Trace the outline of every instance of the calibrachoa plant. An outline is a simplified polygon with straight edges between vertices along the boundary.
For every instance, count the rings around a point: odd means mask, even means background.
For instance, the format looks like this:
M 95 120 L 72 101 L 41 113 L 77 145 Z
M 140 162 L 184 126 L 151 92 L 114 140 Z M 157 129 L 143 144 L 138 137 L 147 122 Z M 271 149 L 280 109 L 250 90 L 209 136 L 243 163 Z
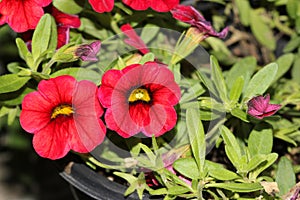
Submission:
M 227 2 L 222 0 L 212 2 L 223 10 L 200 10 L 205 2 L 170 0 L 90 0 L 86 1 L 66 0 L 1 0 L 0 5 L 0 34 L 16 35 L 14 46 L 18 56 L 18 60 L 8 62 L 4 74 L 0 76 L 0 119 L 7 119 L 5 126 L 10 127 L 18 122 L 24 131 L 32 134 L 32 145 L 37 154 L 44 158 L 54 160 L 65 158 L 72 154 L 78 157 L 77 162 L 84 163 L 90 170 L 110 172 L 127 186 L 124 197 L 136 192 L 141 200 L 145 194 L 164 199 L 298 199 L 300 188 L 297 175 L 300 171 L 299 154 L 300 128 L 299 35 L 299 1 L 267 1 L 273 5 L 266 9 L 265 4 L 242 1 Z M 290 40 L 283 42 L 285 47 L 279 46 L 280 40 L 274 41 L 283 35 Z

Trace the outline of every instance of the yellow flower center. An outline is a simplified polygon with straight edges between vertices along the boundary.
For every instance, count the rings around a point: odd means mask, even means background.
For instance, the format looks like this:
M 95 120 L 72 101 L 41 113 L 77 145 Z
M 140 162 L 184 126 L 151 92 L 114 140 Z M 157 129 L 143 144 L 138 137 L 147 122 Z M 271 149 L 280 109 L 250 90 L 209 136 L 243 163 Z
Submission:
M 55 108 L 52 112 L 51 117 L 51 119 L 55 119 L 58 115 L 62 115 L 69 116 L 73 114 L 74 112 L 72 106 L 64 104 L 62 105 L 60 105 L 56 107 Z
M 128 99 L 128 101 L 132 103 L 132 102 L 139 101 L 139 100 L 142 101 L 149 102 L 151 99 L 149 94 L 147 90 L 142 88 L 136 88 L 138 89 L 134 89 L 131 93 Z

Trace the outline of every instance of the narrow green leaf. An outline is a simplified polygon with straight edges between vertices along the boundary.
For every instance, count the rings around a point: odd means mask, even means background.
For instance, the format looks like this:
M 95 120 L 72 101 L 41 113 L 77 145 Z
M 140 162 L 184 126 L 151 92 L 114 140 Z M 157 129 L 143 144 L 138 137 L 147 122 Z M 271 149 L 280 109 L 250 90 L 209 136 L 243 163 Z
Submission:
M 235 108 L 231 110 L 230 113 L 234 116 L 240 119 L 245 122 L 249 122 L 248 118 L 246 117 L 248 116 L 247 113 L 239 108 Z
M 155 55 L 152 53 L 147 53 L 147 54 L 143 56 L 141 60 L 140 59 L 139 64 L 145 64 L 147 62 L 156 60 L 155 59 Z
M 273 81 L 273 83 L 286 73 L 290 68 L 291 67 L 294 60 L 294 54 L 290 53 L 286 54 L 285 54 L 279 57 L 276 61 L 276 62 L 278 65 L 278 70 L 275 77 Z
M 261 163 L 266 162 L 267 158 L 267 155 L 258 154 L 254 156 L 249 160 L 249 161 L 247 165 L 247 167 L 246 171 L 249 172 L 253 170 L 261 164 Z
M 48 50 L 49 46 L 52 48 L 54 47 L 53 42 L 55 42 L 56 41 L 50 37 L 57 37 L 57 34 L 53 35 L 51 35 L 57 32 L 55 31 L 53 31 L 53 22 L 55 25 L 55 22 L 53 18 L 50 14 L 45 14 L 40 20 L 34 32 L 32 40 L 32 51 L 33 59 L 36 60 L 47 50 Z
M 235 102 L 239 102 L 238 101 L 241 95 L 244 85 L 244 80 L 243 76 L 241 76 L 237 78 L 234 83 L 230 91 L 230 95 L 229 96 L 231 101 Z
M 209 169 L 209 175 L 217 179 L 217 180 L 221 180 L 225 181 L 228 180 L 232 180 L 236 179 L 241 178 L 240 176 L 233 172 L 224 168 L 212 168 L 214 169 Z
M 244 26 L 249 26 L 250 22 L 250 14 L 251 8 L 250 4 L 248 0 L 236 0 L 235 2 L 237 6 L 238 9 L 241 22 Z
M 271 153 L 266 156 L 266 162 L 263 162 L 253 170 L 250 173 L 249 177 L 254 180 L 258 177 L 258 175 L 268 168 L 269 167 L 277 160 L 278 156 L 278 154 L 276 153 Z
M 149 42 L 157 35 L 160 30 L 160 27 L 155 26 L 151 25 L 146 26 L 148 25 L 146 25 L 142 30 L 141 36 L 140 36 L 144 42 L 145 43 L 147 44 Z
M 227 89 L 223 75 L 221 69 L 217 60 L 214 56 L 211 56 L 210 60 L 212 69 L 212 78 L 213 82 L 217 89 L 217 91 L 221 100 L 225 103 L 226 102 L 228 102 Z
M 27 55 L 30 54 L 31 54 L 28 49 L 26 43 L 20 38 L 16 38 L 16 46 L 17 44 L 19 54 L 21 58 L 25 61 L 27 60 Z
M 262 94 L 267 90 L 273 81 L 276 75 L 278 69 L 278 65 L 275 63 L 270 63 L 257 72 L 252 78 L 249 83 L 249 84 L 246 89 L 244 95 L 245 98 L 250 98 L 257 95 Z
M 256 58 L 252 57 L 246 57 L 236 62 L 230 69 L 226 75 L 226 81 L 228 88 L 232 88 L 235 82 L 239 77 L 243 77 L 244 81 L 244 87 L 247 85 L 250 79 L 256 68 L 257 64 Z
M 101 75 L 99 74 L 93 70 L 84 68 L 80 68 L 70 67 L 72 68 L 67 68 L 54 72 L 56 73 L 51 74 L 51 78 L 52 78 L 63 75 L 70 75 L 77 79 L 78 81 L 83 80 L 89 80 L 95 83 L 95 84 L 99 84 L 101 79 Z
M 299 80 L 300 74 L 300 56 L 297 56 L 295 59 L 295 61 L 292 68 L 291 73 L 292 79 L 298 83 L 300 84 L 300 78 Z
M 286 6 L 286 10 L 287 10 L 289 16 L 293 19 L 295 19 L 297 16 L 297 12 L 299 1 L 297 0 L 287 0 Z
M 29 81 L 31 77 L 20 77 L 16 74 L 8 74 L 0 76 L 0 93 L 5 93 L 12 92 L 18 90 L 22 87 Z
M 174 195 L 178 195 L 186 193 L 190 191 L 188 188 L 181 186 L 175 185 L 177 186 L 173 186 L 169 188 L 168 189 L 168 194 Z
M 225 126 L 222 126 L 222 132 L 221 134 L 223 139 L 225 143 L 225 147 L 226 155 L 227 155 L 229 159 L 236 168 L 237 169 L 239 170 L 240 166 L 246 163 L 240 163 L 242 156 L 241 150 L 239 145 L 235 137 L 231 131 Z
M 273 133 L 272 128 L 265 124 L 258 124 L 251 132 L 248 141 L 248 149 L 251 157 L 253 157 L 256 155 L 263 154 L 267 154 L 271 153 L 273 145 Z
M 278 166 L 278 168 L 276 174 L 276 181 L 278 185 L 280 191 L 279 195 L 282 195 L 287 193 L 296 183 L 296 179 L 295 175 L 291 161 L 287 158 L 283 156 L 280 160 Z
M 176 160 L 173 164 L 174 169 L 181 174 L 186 177 L 192 179 L 198 179 L 200 175 L 198 169 L 197 171 L 198 167 L 196 161 L 192 158 L 184 158 Z
M 266 47 L 271 50 L 274 50 L 276 47 L 276 41 L 274 37 L 273 32 L 270 26 L 263 20 L 262 15 L 260 12 L 260 10 L 251 10 L 250 15 L 251 13 L 250 22 L 250 26 L 253 33 L 256 38 L 260 43 Z
M 294 35 L 289 41 L 286 45 L 283 50 L 284 53 L 292 52 L 294 50 L 299 47 L 300 43 L 300 37 L 298 35 Z
M 257 191 L 261 190 L 264 188 L 258 183 L 209 183 L 211 184 L 206 184 L 205 187 L 208 188 L 214 187 L 215 188 L 220 188 L 228 190 L 235 192 L 245 193 Z
M 200 118 L 200 114 L 199 110 L 198 110 L 191 108 L 186 110 L 186 120 L 189 138 L 193 154 L 198 166 L 199 172 L 199 173 L 202 179 L 205 175 L 204 172 L 204 168 L 206 152 L 205 132 Z

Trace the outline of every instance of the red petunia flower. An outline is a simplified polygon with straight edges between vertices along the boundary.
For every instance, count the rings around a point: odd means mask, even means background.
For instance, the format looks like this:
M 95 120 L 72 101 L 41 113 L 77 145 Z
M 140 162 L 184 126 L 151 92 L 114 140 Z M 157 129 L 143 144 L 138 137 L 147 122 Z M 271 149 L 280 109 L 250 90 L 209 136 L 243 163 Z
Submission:
M 97 86 L 93 83 L 89 81 L 82 81 L 78 82 L 71 76 L 66 75 L 46 80 L 42 80 L 38 86 L 38 91 L 33 92 L 26 95 L 22 103 L 22 111 L 20 117 L 20 122 L 23 129 L 30 133 L 34 133 L 33 142 L 33 147 L 40 156 L 51 159 L 58 159 L 63 157 L 71 150 L 82 153 L 86 153 L 91 151 L 102 142 L 105 136 L 106 129 L 99 117 L 103 114 L 103 110 L 97 98 Z
M 228 26 L 219 33 L 216 32 L 213 28 L 210 22 L 206 21 L 205 19 L 194 7 L 190 6 L 181 5 L 177 5 L 176 7 L 171 10 L 172 16 L 176 19 L 183 22 L 187 23 L 197 28 L 199 32 L 200 33 L 204 34 L 204 39 L 208 37 L 208 36 L 212 36 L 221 38 L 225 38 L 228 32 Z
M 112 10 L 114 6 L 114 0 L 89 0 L 89 2 L 94 10 L 97 12 L 101 13 L 105 12 L 109 12 L 112 11 Z
M 6 18 L 5 20 L 8 25 L 16 32 L 24 32 L 31 29 L 35 29 L 35 28 L 43 14 L 44 14 L 43 7 L 47 6 L 48 5 L 53 1 L 51 0 L 2 0 L 0 3 L 0 13 Z
M 133 47 L 139 50 L 142 54 L 146 54 L 150 52 L 146 45 L 143 41 L 137 34 L 133 28 L 132 28 L 130 24 L 124 24 L 126 25 L 122 25 L 121 28 L 122 31 L 128 38 L 124 40 L 124 42 Z
M 161 12 L 165 12 L 169 11 L 177 5 L 179 4 L 179 0 L 123 0 L 123 3 L 129 6 L 135 10 L 145 10 L 149 8 L 151 8 L 156 11 Z M 114 0 L 89 0 L 89 2 L 94 10 L 97 12 L 101 13 L 105 12 L 109 12 L 113 9 L 114 5 Z
M 179 0 L 123 0 L 123 3 L 129 6 L 135 10 L 145 10 L 149 8 L 149 7 L 156 11 L 161 12 L 167 12 L 169 11 L 179 4 Z
M 137 64 L 130 65 L 121 70 L 110 70 L 105 73 L 102 78 L 102 83 L 98 92 L 98 97 L 103 106 L 107 109 L 105 115 L 106 124 L 108 128 L 115 131 L 124 138 L 127 138 L 141 132 L 150 137 L 153 135 L 157 137 L 172 129 L 175 125 L 177 120 L 177 115 L 174 106 L 179 102 L 180 96 L 180 89 L 174 80 L 174 75 L 166 66 L 153 62 L 148 62 L 143 65 Z
M 259 119 L 263 119 L 265 117 L 271 116 L 277 112 L 280 109 L 281 105 L 277 104 L 270 104 L 270 96 L 268 93 L 265 97 L 261 96 L 258 96 L 251 99 L 248 103 L 248 114 L 254 117 Z
M 68 43 L 69 41 L 69 34 L 70 28 L 79 28 L 81 24 L 80 20 L 78 16 L 74 15 L 67 14 L 60 11 L 56 8 L 54 6 L 50 6 L 48 11 L 54 18 L 57 24 L 58 41 L 57 48 L 59 48 Z

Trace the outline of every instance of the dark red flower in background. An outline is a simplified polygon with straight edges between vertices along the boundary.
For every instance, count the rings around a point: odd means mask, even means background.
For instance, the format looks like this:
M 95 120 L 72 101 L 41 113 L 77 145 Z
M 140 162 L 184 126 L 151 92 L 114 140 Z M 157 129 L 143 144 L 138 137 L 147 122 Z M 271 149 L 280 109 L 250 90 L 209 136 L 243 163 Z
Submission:
M 200 33 L 204 35 L 204 38 L 211 36 L 222 38 L 225 38 L 228 32 L 228 27 L 227 27 L 220 32 L 219 33 L 214 30 L 210 22 L 206 21 L 205 19 L 194 7 L 190 6 L 180 5 L 175 6 L 171 11 L 173 17 L 178 20 L 189 24 L 197 28 L 199 32 Z
M 63 157 L 71 150 L 81 153 L 86 153 L 91 151 L 102 142 L 105 136 L 106 129 L 99 117 L 103 114 L 103 110 L 97 98 L 97 86 L 93 83 L 89 81 L 82 81 L 78 82 L 71 76 L 66 75 L 41 81 L 38 86 L 38 91 L 27 94 L 22 103 L 22 111 L 20 117 L 20 122 L 24 130 L 34 134 L 33 141 L 33 147 L 40 156 L 51 159 L 58 159 Z
M 140 132 L 144 133 L 146 136 L 150 137 L 153 135 L 157 137 L 172 129 L 175 125 L 177 120 L 177 115 L 174 106 L 179 102 L 180 96 L 180 88 L 174 80 L 174 75 L 166 66 L 153 62 L 148 62 L 143 65 L 137 64 L 130 65 L 121 70 L 110 70 L 105 73 L 102 78 L 102 83 L 99 89 L 98 94 L 99 99 L 103 106 L 107 109 L 105 115 L 105 121 L 108 128 L 115 131 L 124 138 L 130 137 Z
M 146 54 L 150 52 L 146 45 L 143 41 L 137 34 L 133 28 L 132 28 L 130 24 L 125 24 L 120 27 L 122 31 L 128 38 L 124 40 L 124 42 L 133 47 L 139 50 L 142 54 Z
M 280 109 L 281 105 L 277 104 L 270 104 L 270 96 L 268 93 L 265 97 L 261 96 L 258 96 L 251 99 L 248 103 L 248 114 L 254 117 L 259 119 L 263 119 L 265 117 L 270 116 L 274 114 Z
M 43 14 L 44 14 L 43 7 L 47 6 L 48 5 L 53 1 L 51 0 L 2 0 L 0 3 L 0 12 L 5 18 L 6 23 L 16 32 L 24 32 L 31 29 L 35 29 L 35 28 Z

